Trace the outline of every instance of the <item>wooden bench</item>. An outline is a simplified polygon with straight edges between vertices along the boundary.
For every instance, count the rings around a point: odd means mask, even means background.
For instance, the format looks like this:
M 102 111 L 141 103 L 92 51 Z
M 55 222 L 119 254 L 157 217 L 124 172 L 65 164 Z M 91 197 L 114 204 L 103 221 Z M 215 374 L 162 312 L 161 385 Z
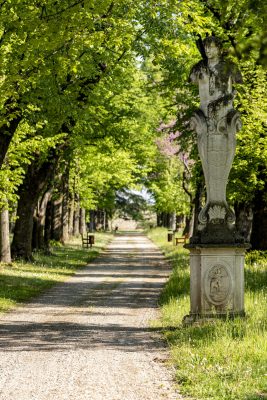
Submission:
M 88 233 L 84 236 L 85 235 L 81 235 L 82 239 L 82 247 L 89 248 L 90 246 L 90 249 L 95 242 L 94 238 L 95 239 L 94 235 Z
M 176 237 L 175 240 L 175 245 L 182 244 L 186 244 L 186 242 L 189 238 L 189 236 L 190 235 L 186 234 L 182 237 Z

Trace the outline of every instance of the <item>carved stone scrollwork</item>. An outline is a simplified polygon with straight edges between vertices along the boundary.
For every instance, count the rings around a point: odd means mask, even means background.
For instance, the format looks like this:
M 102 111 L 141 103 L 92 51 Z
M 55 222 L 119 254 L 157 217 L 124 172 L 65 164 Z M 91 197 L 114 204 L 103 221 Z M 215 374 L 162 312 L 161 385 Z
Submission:
M 241 82 L 241 76 L 232 62 L 222 60 L 220 45 L 216 38 L 211 37 L 204 40 L 206 56 L 207 54 L 207 61 L 203 60 L 198 63 L 192 70 L 190 75 L 191 81 L 199 85 L 200 105 L 200 109 L 195 112 L 191 120 L 191 128 L 195 130 L 197 134 L 197 139 L 198 149 L 204 173 L 207 194 L 206 199 L 206 203 L 199 215 L 199 230 L 203 231 L 208 224 L 224 225 L 221 232 L 225 232 L 229 227 L 230 231 L 235 220 L 234 212 L 229 206 L 226 199 L 226 189 L 228 178 L 234 157 L 236 144 L 236 133 L 242 126 L 239 114 L 233 108 L 233 101 L 235 92 L 233 89 L 232 84 L 236 82 Z
M 194 234 L 190 239 L 190 243 L 184 246 L 190 250 L 190 315 L 184 319 L 185 323 L 191 323 L 201 318 L 244 316 L 244 266 L 245 248 L 248 247 L 243 238 L 237 232 L 235 225 L 235 214 L 228 204 L 226 197 L 226 188 L 236 148 L 236 132 L 240 130 L 242 126 L 239 113 L 234 110 L 233 103 L 235 92 L 233 84 L 242 82 L 242 77 L 234 64 L 230 61 L 223 58 L 222 46 L 218 39 L 212 36 L 203 40 L 205 55 L 202 60 L 192 68 L 189 79 L 199 87 L 200 109 L 195 112 L 191 120 L 191 127 L 197 134 L 197 144 L 205 178 L 206 192 L 206 202 L 199 214 L 199 224 L 194 226 Z

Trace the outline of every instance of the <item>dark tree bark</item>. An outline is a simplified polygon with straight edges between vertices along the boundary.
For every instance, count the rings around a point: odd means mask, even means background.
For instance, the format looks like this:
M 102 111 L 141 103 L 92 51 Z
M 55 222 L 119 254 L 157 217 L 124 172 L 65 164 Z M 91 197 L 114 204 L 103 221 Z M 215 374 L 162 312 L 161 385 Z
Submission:
M 163 227 L 165 227 L 166 228 L 168 223 L 167 220 L 167 215 L 164 211 L 162 214 L 162 223 Z
M 40 163 L 38 156 L 28 168 L 24 181 L 18 190 L 19 198 L 17 212 L 17 219 L 15 224 L 13 241 L 11 248 L 13 258 L 22 258 L 26 260 L 32 260 L 32 242 L 33 220 L 34 210 L 40 196 L 54 176 L 55 163 L 57 159 L 53 153 L 53 160 Z
M 33 224 L 32 245 L 32 249 L 40 250 L 47 250 L 47 244 L 45 240 L 45 225 L 47 205 L 50 200 L 51 200 L 52 194 L 52 189 L 50 189 L 43 194 L 42 198 L 38 200 L 38 202 L 37 206 L 35 210 Z
M 10 238 L 9 240 L 9 213 L 8 208 L 2 210 L 1 215 L 1 262 L 7 263 L 11 263 Z
M 96 230 L 95 215 L 95 211 L 93 210 L 91 210 L 90 213 L 89 231 L 92 232 L 94 232 Z
M 107 211 L 104 211 L 104 228 L 106 232 L 109 228 L 109 220 Z
M 19 116 L 11 121 L 8 126 L 7 124 L 3 125 L 0 129 L 0 167 L 1 167 L 3 163 L 11 141 L 14 134 L 22 118 Z M 16 111 L 18 110 L 14 110 L 12 112 Z
M 252 204 L 240 203 L 235 205 L 236 225 L 236 229 L 239 235 L 245 239 L 245 242 L 249 243 L 251 238 L 253 215 Z
M 74 232 L 74 214 L 75 206 L 74 195 L 71 199 L 68 212 L 68 230 L 69 236 L 73 236 Z
M 61 241 L 64 245 L 69 238 L 69 183 L 69 167 L 66 172 L 63 176 L 63 188 L 62 193 L 63 197 L 62 202 L 62 234 Z
M 99 230 L 105 230 L 105 212 L 102 210 L 98 210 L 95 212 L 96 220 L 96 229 Z
M 51 238 L 52 220 L 52 203 L 49 199 L 46 210 L 45 225 L 44 229 L 44 233 L 45 251 L 46 249 L 49 254 L 50 252 L 50 242 Z
M 73 235 L 77 237 L 80 233 L 80 206 L 78 196 L 76 202 L 76 203 L 74 211 L 73 224 Z
M 53 204 L 53 210 L 52 219 L 53 217 L 52 226 L 52 230 L 51 234 L 53 239 L 62 243 L 64 243 L 68 240 L 69 234 L 68 212 L 69 188 L 69 166 L 65 161 L 63 165 L 64 169 L 64 173 L 57 178 L 58 197 L 54 199 Z
M 61 241 L 62 237 L 62 207 L 63 197 L 60 193 L 60 196 L 56 199 L 52 201 L 52 228 L 51 239 L 57 241 Z
M 262 191 L 257 193 L 254 200 L 253 209 L 253 217 L 251 237 L 251 245 L 253 250 L 267 250 L 267 208 L 266 195 L 266 191 Z
M 159 227 L 163 227 L 163 212 L 159 212 L 161 213 L 157 213 L 157 226 Z
M 95 217 L 96 223 L 95 221 L 96 225 L 96 230 L 102 229 L 101 228 L 101 217 L 100 213 L 101 214 L 99 210 L 96 210 L 95 213 Z

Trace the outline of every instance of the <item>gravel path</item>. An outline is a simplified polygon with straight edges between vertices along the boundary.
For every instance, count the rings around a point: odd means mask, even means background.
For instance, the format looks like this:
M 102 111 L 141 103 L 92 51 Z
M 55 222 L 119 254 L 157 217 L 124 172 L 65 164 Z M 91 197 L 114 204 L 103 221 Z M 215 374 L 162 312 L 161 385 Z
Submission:
M 32 302 L 1 317 L 0 322 L 0 400 L 140 400 L 181 399 L 173 389 L 171 372 L 165 365 L 167 351 L 159 335 L 151 329 L 149 321 L 157 316 L 157 299 L 161 288 L 170 273 L 161 253 L 144 235 L 124 235 L 115 237 L 104 253 L 94 262 L 66 282 L 57 286 Z

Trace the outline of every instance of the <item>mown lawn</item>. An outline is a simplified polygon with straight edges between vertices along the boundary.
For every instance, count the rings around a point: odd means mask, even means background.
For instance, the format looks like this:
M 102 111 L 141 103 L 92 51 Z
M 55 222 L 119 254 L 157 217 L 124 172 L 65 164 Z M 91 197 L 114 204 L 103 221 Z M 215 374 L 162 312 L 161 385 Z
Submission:
M 41 253 L 34 253 L 34 263 L 18 262 L 14 262 L 10 265 L 0 264 L 0 313 L 8 310 L 13 307 L 18 303 L 24 302 L 39 294 L 57 283 L 65 280 L 70 276 L 74 274 L 76 270 L 84 266 L 95 258 L 111 238 L 111 234 L 105 233 L 95 233 L 95 245 L 90 249 L 81 248 L 81 238 L 73 239 L 65 246 L 57 246 L 53 247 L 52 254 L 48 256 Z
M 162 311 L 162 317 L 158 324 L 162 327 L 166 338 L 171 348 L 172 361 L 176 369 L 176 377 L 180 392 L 195 399 L 202 400 L 259 400 L 267 399 L 267 253 L 251 252 L 246 256 L 245 279 L 245 299 L 246 317 L 225 321 L 219 320 L 207 322 L 199 322 L 187 327 L 182 325 L 182 319 L 190 310 L 189 295 L 189 252 L 181 246 L 175 248 L 171 243 L 167 243 L 167 230 L 157 228 L 150 231 L 147 235 L 162 248 L 173 267 L 173 272 L 162 293 L 160 300 Z

